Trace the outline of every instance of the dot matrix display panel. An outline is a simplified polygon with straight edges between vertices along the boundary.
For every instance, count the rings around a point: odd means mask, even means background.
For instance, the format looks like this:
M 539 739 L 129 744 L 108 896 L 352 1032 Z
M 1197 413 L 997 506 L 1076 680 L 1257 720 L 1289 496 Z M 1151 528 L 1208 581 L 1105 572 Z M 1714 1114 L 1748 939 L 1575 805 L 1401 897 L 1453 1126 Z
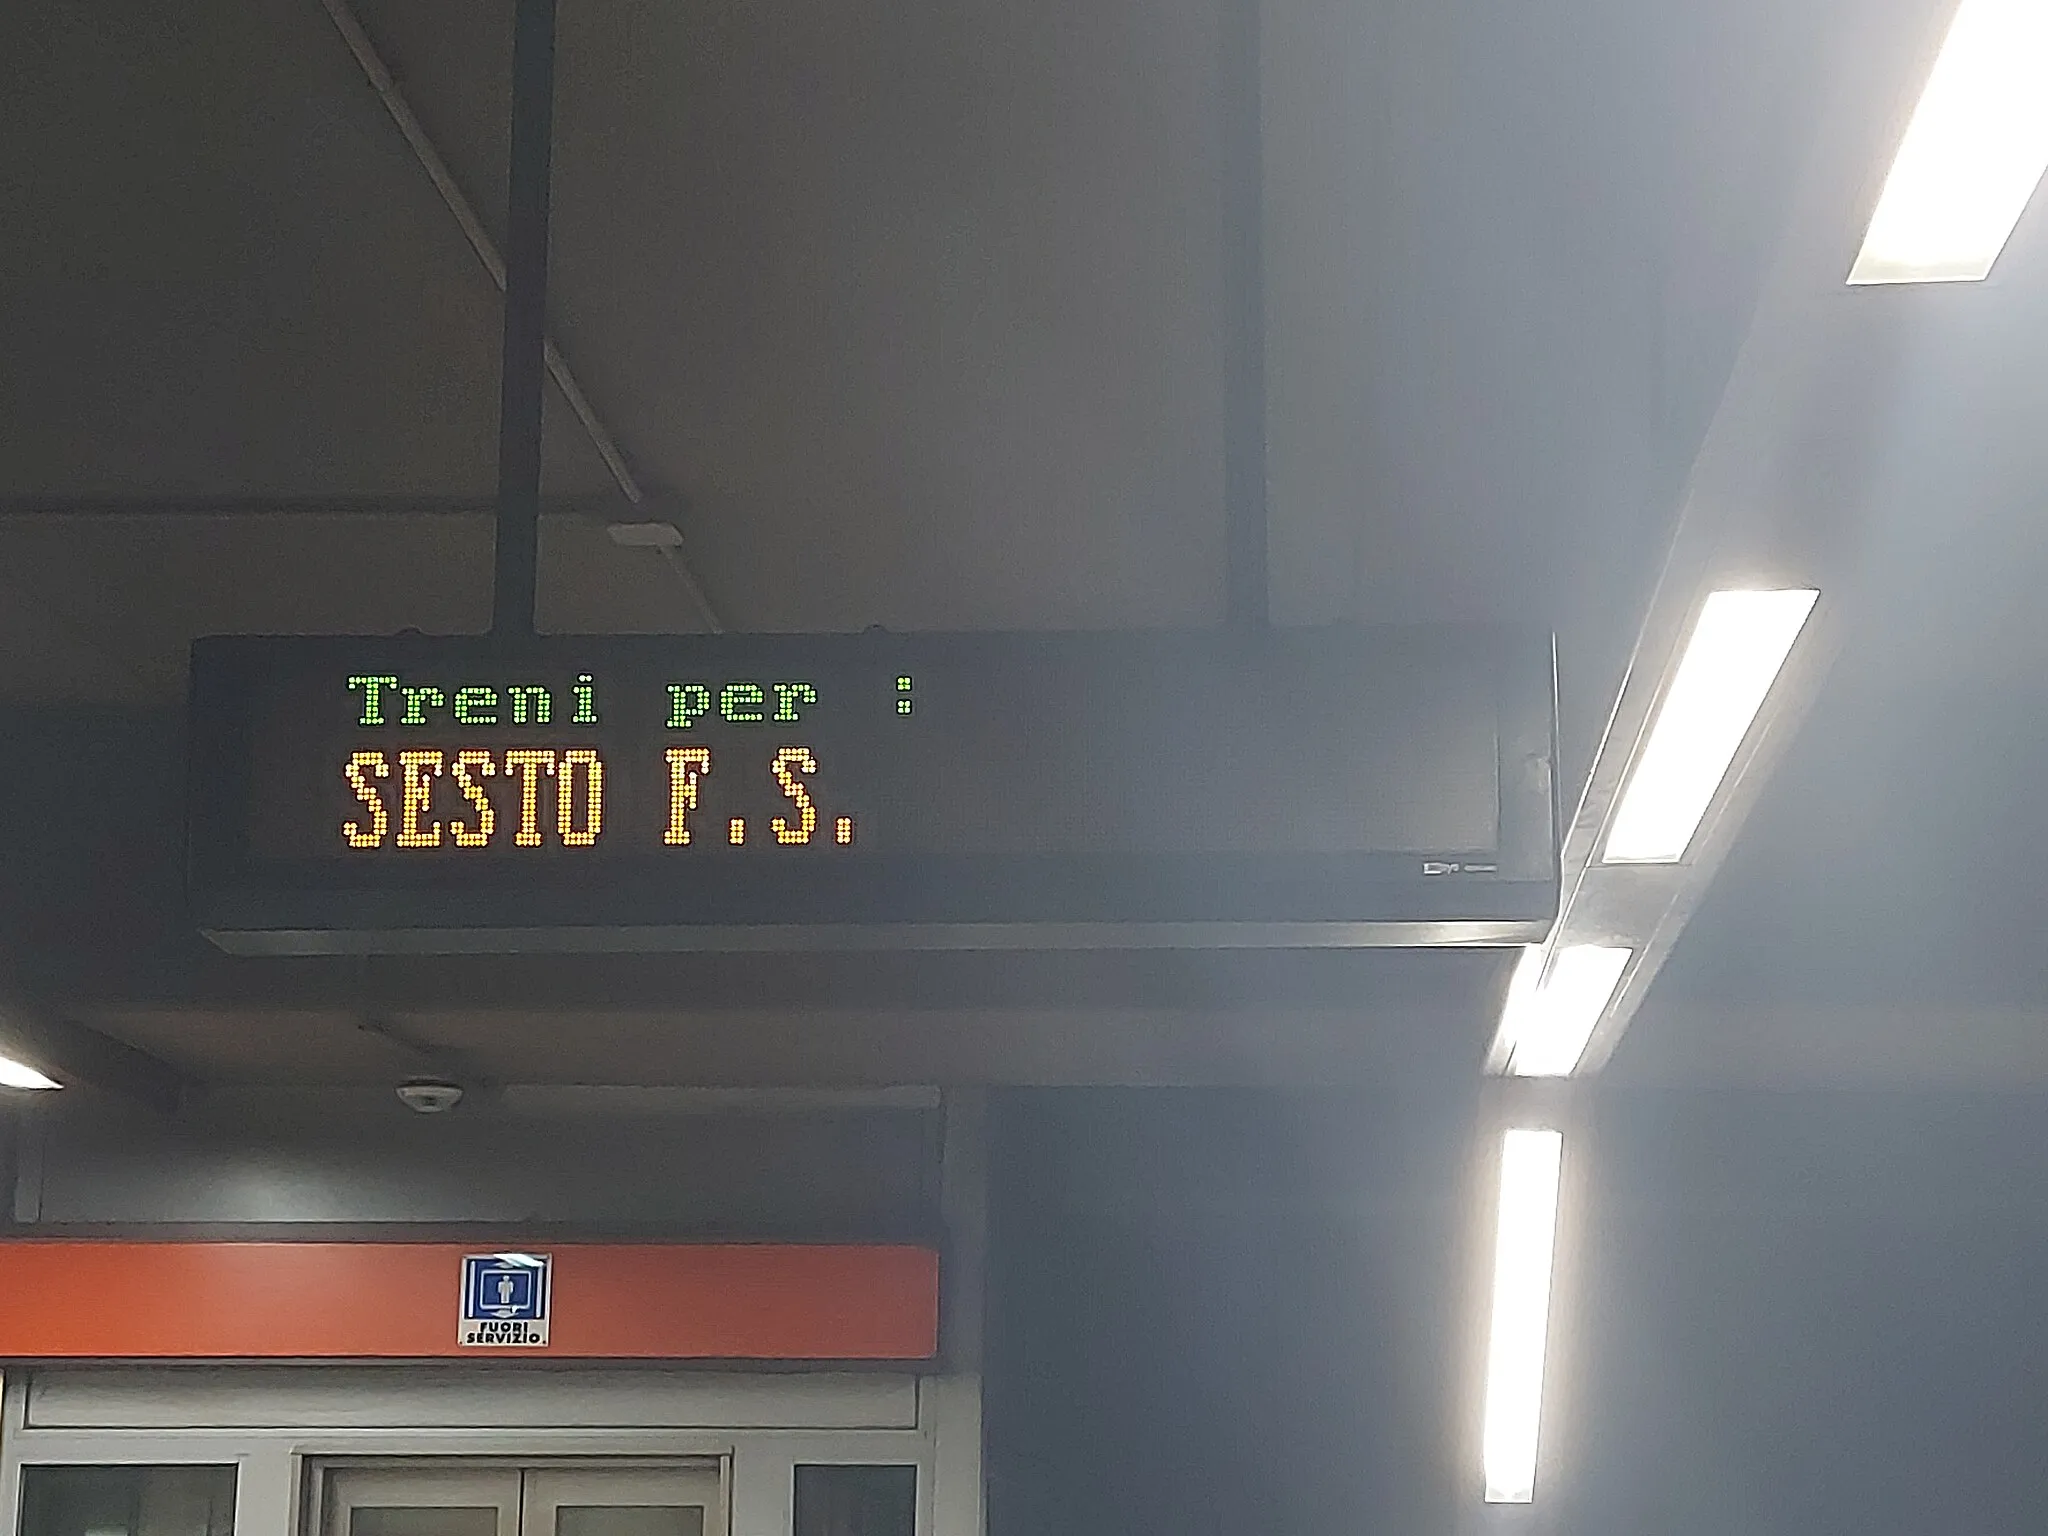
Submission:
M 696 637 L 554 637 L 509 649 L 480 639 L 209 639 L 194 647 L 191 883 L 202 926 L 225 947 L 274 950 L 666 947 L 866 934 L 862 942 L 1507 942 L 1546 919 L 1555 899 L 1548 638 L 1486 630 L 1340 628 L 1229 634 Z

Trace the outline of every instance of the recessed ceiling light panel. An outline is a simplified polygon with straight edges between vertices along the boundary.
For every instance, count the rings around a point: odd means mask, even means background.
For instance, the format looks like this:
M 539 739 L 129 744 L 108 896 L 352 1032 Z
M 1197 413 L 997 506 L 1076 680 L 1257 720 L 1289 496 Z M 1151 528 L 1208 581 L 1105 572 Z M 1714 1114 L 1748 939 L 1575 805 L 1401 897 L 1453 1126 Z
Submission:
M 1988 275 L 2048 167 L 2048 5 L 2039 0 L 1961 0 L 1884 186 L 1848 282 L 1861 285 L 1981 280 Z
M 1510 983 L 1500 1033 L 1507 1050 L 1506 1072 L 1520 1077 L 1563 1077 L 1573 1073 L 1633 954 L 1628 947 L 1604 945 L 1572 945 L 1560 949 L 1550 958 L 1546 974 L 1542 946 L 1526 948 Z
M 0 1056 L 0 1088 L 8 1088 L 30 1090 L 54 1090 L 60 1088 L 61 1084 L 35 1068 L 12 1058 Z
M 1557 1130 L 1519 1127 L 1507 1130 L 1503 1138 L 1491 1321 L 1482 1438 L 1482 1458 L 1487 1503 L 1530 1503 L 1534 1495 L 1563 1138 Z
M 1813 588 L 1771 591 L 1719 591 L 1707 599 L 1613 817 L 1602 857 L 1609 863 L 1676 862 L 1683 857 L 1819 596 Z

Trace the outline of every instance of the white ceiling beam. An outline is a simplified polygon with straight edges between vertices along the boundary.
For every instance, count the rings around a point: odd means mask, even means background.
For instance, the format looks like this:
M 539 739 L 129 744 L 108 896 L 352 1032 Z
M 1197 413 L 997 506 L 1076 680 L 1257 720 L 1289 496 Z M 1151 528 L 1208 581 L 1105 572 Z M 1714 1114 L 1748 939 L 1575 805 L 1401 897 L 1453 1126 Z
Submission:
M 1758 296 L 1744 340 L 1683 487 L 1671 544 L 1636 639 L 1632 659 L 1562 847 L 1564 898 L 1548 951 L 1581 945 L 1626 946 L 1632 953 L 1576 1065 L 1580 1075 L 1603 1067 L 1703 896 L 1775 761 L 1808 712 L 1839 642 L 1873 481 L 1888 450 L 1884 406 L 1895 392 L 1919 313 L 1844 282 L 1911 97 L 1906 88 L 1939 38 L 1940 9 L 1929 5 L 1913 27 L 1873 26 L 1845 39 L 1836 82 L 1796 187 L 1790 221 Z M 1819 603 L 1686 853 L 1675 865 L 1605 865 L 1597 859 L 1620 796 L 1704 599 L 1717 588 L 1818 587 Z M 1513 1042 L 1503 1030 L 1488 1053 L 1489 1071 L 1507 1071 Z

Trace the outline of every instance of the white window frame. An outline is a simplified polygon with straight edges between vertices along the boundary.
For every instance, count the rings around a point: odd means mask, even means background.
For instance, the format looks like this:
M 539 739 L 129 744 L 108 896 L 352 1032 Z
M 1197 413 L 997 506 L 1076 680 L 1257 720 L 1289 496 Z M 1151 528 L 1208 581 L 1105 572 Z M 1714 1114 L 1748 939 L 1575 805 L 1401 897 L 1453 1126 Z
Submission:
M 730 1536 L 791 1536 L 794 1467 L 801 1463 L 908 1463 L 919 1467 L 917 1536 L 982 1536 L 980 1381 L 962 1377 L 891 1378 L 898 1390 L 878 1394 L 876 1376 L 666 1371 L 548 1371 L 545 1388 L 575 1402 L 575 1417 L 604 1428 L 532 1422 L 536 1405 L 520 1401 L 525 1369 L 462 1374 L 440 1366 L 314 1367 L 283 1373 L 276 1366 L 70 1367 L 8 1373 L 0 1399 L 0 1536 L 19 1536 L 21 1469 L 42 1464 L 208 1464 L 236 1466 L 235 1536 L 303 1536 L 321 1466 L 337 1461 L 438 1459 L 722 1461 L 730 1467 Z M 89 1391 L 67 1423 L 38 1422 L 33 1404 L 38 1386 L 74 1382 L 109 1388 L 97 1411 Z M 246 1400 L 269 1405 L 223 1425 L 221 1407 L 261 1383 Z M 738 1401 L 747 1408 L 745 1427 L 719 1427 Z M 544 1400 L 538 1416 L 561 1411 Z

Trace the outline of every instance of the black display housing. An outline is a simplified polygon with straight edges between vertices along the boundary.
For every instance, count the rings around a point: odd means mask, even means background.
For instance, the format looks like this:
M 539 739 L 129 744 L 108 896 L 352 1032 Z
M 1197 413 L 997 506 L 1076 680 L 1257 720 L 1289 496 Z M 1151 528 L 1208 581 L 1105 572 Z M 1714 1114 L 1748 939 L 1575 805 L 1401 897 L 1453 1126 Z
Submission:
M 207 638 L 194 643 L 190 693 L 189 889 L 197 926 L 224 951 L 252 954 L 799 949 L 1517 944 L 1541 938 L 1558 907 L 1554 668 L 1547 634 L 1501 628 L 1351 625 L 1254 631 L 570 637 Z M 352 848 L 341 831 L 351 801 L 342 766 L 358 747 L 395 757 L 409 741 L 499 754 L 522 743 L 584 744 L 605 759 L 607 822 L 594 846 L 511 849 L 503 798 L 495 838 L 482 848 Z M 465 680 L 537 679 L 558 701 L 551 721 L 512 727 L 492 686 L 473 685 L 501 723 L 458 726 L 446 697 L 413 727 L 361 725 L 365 691 L 346 678 L 428 679 L 446 695 Z M 765 812 L 790 808 L 769 776 L 772 754 L 793 742 L 814 754 L 821 835 L 800 848 L 769 841 Z M 663 846 L 664 751 L 687 741 L 714 755 L 690 847 Z M 763 698 L 741 692 L 738 722 L 669 705 L 673 687 L 702 683 L 711 702 L 732 678 L 759 682 Z M 778 680 L 811 689 L 786 725 L 772 718 Z M 569 688 L 586 679 L 598 724 L 571 726 Z M 418 822 L 454 825 L 446 788 Z M 730 809 L 750 841 L 728 848 L 717 837 Z M 395 817 L 401 792 L 394 766 L 385 806 Z M 829 843 L 843 813 L 849 842 Z

